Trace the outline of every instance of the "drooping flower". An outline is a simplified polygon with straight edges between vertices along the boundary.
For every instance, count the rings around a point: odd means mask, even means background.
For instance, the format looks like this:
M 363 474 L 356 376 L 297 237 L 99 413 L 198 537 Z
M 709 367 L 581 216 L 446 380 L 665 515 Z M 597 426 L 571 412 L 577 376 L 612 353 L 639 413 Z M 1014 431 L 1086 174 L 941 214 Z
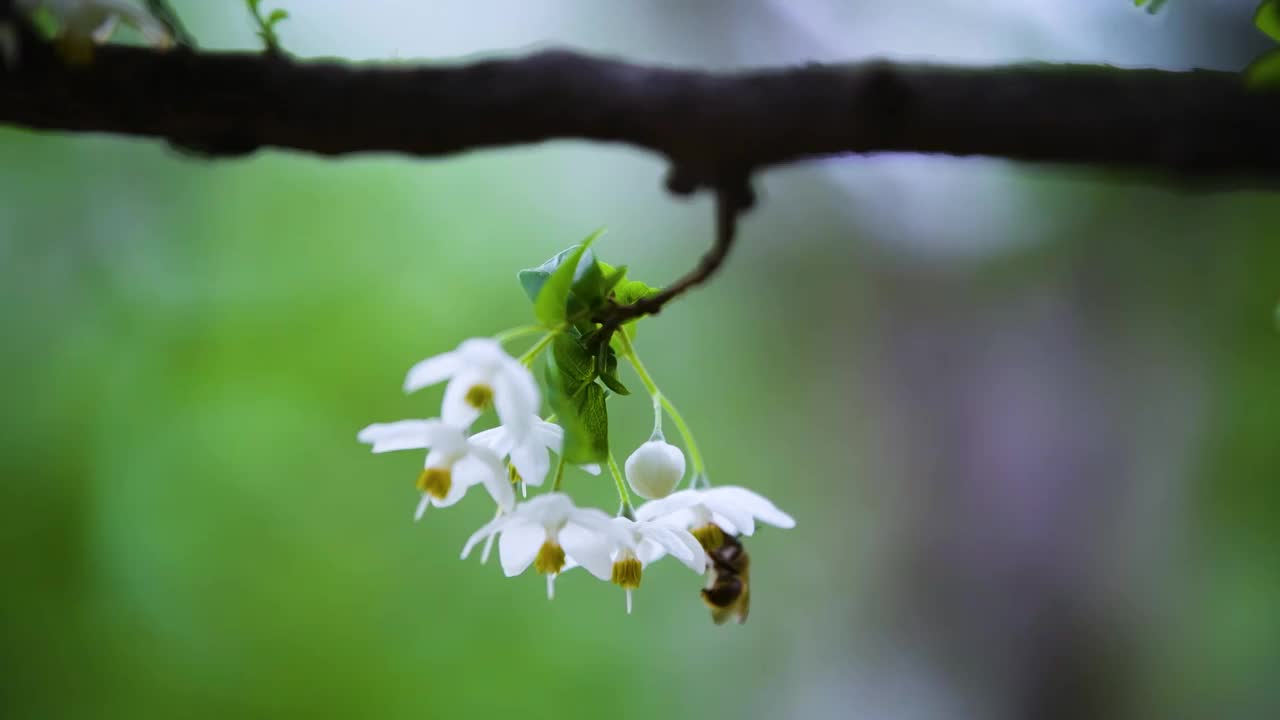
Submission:
M 625 461 L 625 472 L 628 483 L 637 494 L 646 499 L 658 499 L 668 496 L 679 483 L 685 473 L 685 457 L 680 449 L 660 439 L 654 439 L 641 444 Z
M 490 405 L 494 407 L 502 424 L 514 437 L 523 442 L 533 430 L 532 420 L 541 407 L 541 395 L 532 375 L 526 367 L 506 353 L 495 339 L 473 338 L 462 342 L 457 349 L 428 358 L 414 365 L 407 374 L 404 385 L 405 392 L 412 392 L 448 380 L 443 399 L 441 416 L 446 423 L 467 429 Z
M 707 489 L 689 489 L 676 492 L 664 498 L 648 502 L 636 509 L 636 520 L 651 521 L 691 531 L 693 535 L 708 552 L 713 551 L 724 542 L 724 532 L 749 536 L 755 532 L 755 520 L 786 529 L 795 527 L 795 520 L 761 495 L 742 487 L 732 486 L 720 486 Z
M 516 434 L 504 425 L 477 433 L 470 438 L 471 442 L 488 448 L 501 458 L 510 457 L 509 476 L 512 483 L 537 487 L 542 485 L 551 466 L 550 451 L 560 453 L 563 443 L 563 429 L 558 425 L 535 416 L 530 419 L 532 430 L 523 441 L 518 441 Z M 597 476 L 601 471 L 600 465 L 591 464 L 580 466 L 587 472 Z
M 612 570 L 612 561 L 609 554 L 609 541 L 624 542 L 626 534 L 615 526 L 608 515 L 596 508 L 577 508 L 569 496 L 558 492 L 550 492 L 521 503 L 510 513 L 501 515 L 482 527 L 467 540 L 460 556 L 465 559 L 477 543 L 498 534 L 499 556 L 505 575 L 509 577 L 521 574 L 530 566 L 548 578 L 548 598 L 554 595 L 554 580 L 570 560 L 585 567 L 597 577 L 608 578 Z
M 623 517 L 614 517 L 611 522 L 622 532 L 612 535 L 596 535 L 593 541 L 605 544 L 605 549 L 612 563 L 608 576 L 593 572 L 600 580 L 607 580 L 623 588 L 626 596 L 626 610 L 629 615 L 632 610 L 632 591 L 640 587 L 644 568 L 665 556 L 670 554 L 695 572 L 702 573 L 706 570 L 707 557 L 698 541 L 686 530 L 654 522 L 633 520 Z M 564 536 L 571 536 L 579 531 L 573 529 L 566 529 Z M 566 563 L 566 570 L 577 565 Z
M 357 437 L 360 442 L 371 444 L 374 453 L 413 449 L 428 449 L 423 470 L 416 483 L 423 496 L 415 511 L 415 519 L 419 519 L 430 504 L 441 507 L 456 504 L 471 486 L 483 484 L 501 510 L 509 510 L 515 505 L 514 493 L 498 456 L 488 448 L 469 441 L 462 430 L 437 419 L 427 420 L 405 420 L 389 423 L 375 423 L 361 430 Z
M 58 36 L 68 54 L 70 60 L 83 62 L 91 59 L 93 45 L 108 42 L 120 22 L 138 30 L 151 45 L 159 47 L 169 47 L 173 41 L 172 35 L 166 27 L 147 12 L 124 0 L 16 0 L 17 9 L 32 12 L 42 7 L 56 19 L 58 26 Z

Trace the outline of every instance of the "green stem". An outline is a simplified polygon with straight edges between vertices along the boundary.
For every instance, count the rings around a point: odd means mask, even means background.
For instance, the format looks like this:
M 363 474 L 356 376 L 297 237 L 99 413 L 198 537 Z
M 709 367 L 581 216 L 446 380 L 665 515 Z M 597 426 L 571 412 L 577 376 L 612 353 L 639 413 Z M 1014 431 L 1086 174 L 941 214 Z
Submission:
M 680 417 L 680 411 L 676 410 L 676 406 L 671 404 L 666 395 L 662 395 L 662 405 L 676 425 L 676 429 L 680 431 L 680 437 L 685 438 L 685 444 L 689 449 L 689 455 L 694 462 L 694 476 L 690 480 L 690 488 L 699 482 L 699 477 L 704 483 L 707 478 L 707 465 L 703 465 L 703 455 L 698 450 L 698 443 L 694 442 L 694 433 L 690 432 L 689 425 L 685 424 L 685 419 Z
M 512 340 L 546 330 L 542 325 L 528 325 L 512 328 L 493 335 L 493 339 L 501 343 L 506 343 Z
M 561 331 L 557 329 L 549 332 L 545 335 L 519 358 L 519 362 L 527 366 L 531 366 L 538 356 L 552 341 Z
M 552 488 L 552 492 L 558 492 L 561 490 L 565 467 L 566 465 L 564 458 L 560 457 L 557 464 L 556 473 L 554 477 Z
M 609 470 L 614 480 L 621 504 L 620 514 L 634 520 L 634 509 L 621 472 L 617 464 L 612 451 L 610 451 L 607 460 Z
M 661 406 L 672 419 L 687 448 L 693 462 L 693 475 L 690 486 L 695 486 L 699 478 L 706 479 L 706 468 L 693 436 L 687 424 L 675 406 L 660 390 L 639 358 L 626 332 L 623 330 L 614 335 L 620 339 L 624 355 L 632 365 L 644 386 L 653 398 L 656 406 Z M 660 431 L 660 419 L 655 421 L 656 430 Z

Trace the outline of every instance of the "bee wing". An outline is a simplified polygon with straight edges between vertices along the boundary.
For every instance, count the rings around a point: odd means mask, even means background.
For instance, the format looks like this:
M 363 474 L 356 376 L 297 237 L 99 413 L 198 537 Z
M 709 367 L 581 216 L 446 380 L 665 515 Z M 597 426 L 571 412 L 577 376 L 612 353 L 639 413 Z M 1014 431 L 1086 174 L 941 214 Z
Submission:
M 734 605 L 726 607 L 713 607 L 711 610 L 711 615 L 713 622 L 717 625 L 725 624 L 735 614 Z
M 743 591 L 738 602 L 733 607 L 734 612 L 737 624 L 744 624 L 748 617 L 750 605 L 750 592 L 749 583 L 746 575 L 744 573 L 743 578 Z

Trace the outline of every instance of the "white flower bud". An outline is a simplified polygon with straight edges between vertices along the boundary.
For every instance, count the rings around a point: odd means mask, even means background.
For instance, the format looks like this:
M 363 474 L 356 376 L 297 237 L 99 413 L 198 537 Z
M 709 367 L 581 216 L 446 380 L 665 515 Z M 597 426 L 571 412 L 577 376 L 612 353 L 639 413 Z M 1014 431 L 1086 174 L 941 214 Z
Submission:
M 664 441 L 658 440 L 651 440 L 644 443 L 627 458 L 625 465 L 625 471 L 628 482 L 635 493 L 646 499 L 656 499 L 665 497 L 671 493 L 682 479 L 685 469 L 685 457 L 680 449 Z

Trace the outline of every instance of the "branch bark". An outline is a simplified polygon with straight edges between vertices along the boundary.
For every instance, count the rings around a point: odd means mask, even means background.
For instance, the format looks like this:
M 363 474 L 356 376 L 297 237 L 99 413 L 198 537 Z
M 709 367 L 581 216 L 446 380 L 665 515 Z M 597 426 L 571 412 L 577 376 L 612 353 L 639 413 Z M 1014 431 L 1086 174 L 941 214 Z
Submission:
M 1249 92 L 1232 72 L 1125 70 L 1102 66 L 1040 64 L 996 67 L 949 67 L 880 61 L 718 73 L 648 66 L 561 50 L 464 64 L 403 66 L 296 60 L 277 53 L 204 52 L 185 47 L 171 52 L 120 46 L 101 47 L 89 66 L 70 66 L 23 23 L 15 23 L 21 42 L 16 64 L 0 64 L 0 124 L 47 131 L 108 133 L 163 139 L 179 148 L 213 157 L 243 155 L 267 147 L 331 156 L 378 151 L 430 158 L 487 148 L 569 139 L 622 143 L 659 154 L 672 165 L 667 188 L 682 195 L 706 186 L 717 193 L 717 237 L 702 262 L 660 294 L 630 305 L 614 306 L 597 321 L 608 327 L 661 310 L 666 303 L 711 277 L 731 250 L 737 215 L 751 205 L 750 178 L 756 170 L 835 154 L 912 152 L 1118 168 L 1230 186 L 1273 184 L 1280 178 L 1280 148 L 1271 119 L 1280 117 L 1280 93 Z
M 102 47 L 89 67 L 67 67 L 47 44 L 25 42 L 18 67 L 0 71 L 0 124 L 50 131 L 102 132 L 164 139 L 217 157 L 276 147 L 328 156 L 383 151 L 425 157 L 562 139 L 623 143 L 659 154 L 672 163 L 671 188 L 680 193 L 750 175 L 755 170 L 833 154 L 901 152 L 991 156 L 1013 160 L 1136 169 L 1173 177 L 1270 184 L 1280 176 L 1280 150 L 1273 119 L 1280 116 L 1280 94 L 1247 92 L 1235 74 L 1209 71 L 1179 72 L 1049 64 L 970 68 L 876 62 L 826 66 L 818 65 L 721 73 L 647 66 L 560 50 L 462 64 L 380 65 L 298 60 L 267 54 L 154 50 L 119 46 Z

